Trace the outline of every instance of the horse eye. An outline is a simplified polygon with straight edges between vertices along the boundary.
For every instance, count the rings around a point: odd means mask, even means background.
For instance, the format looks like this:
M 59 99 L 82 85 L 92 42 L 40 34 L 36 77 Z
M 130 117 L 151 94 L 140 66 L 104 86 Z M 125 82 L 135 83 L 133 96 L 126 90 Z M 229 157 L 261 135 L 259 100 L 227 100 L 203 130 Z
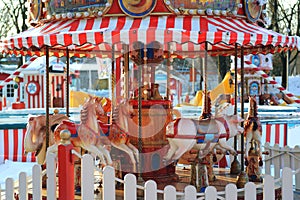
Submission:
M 31 117 L 30 116 L 29 121 L 33 121 L 34 119 L 35 118 Z

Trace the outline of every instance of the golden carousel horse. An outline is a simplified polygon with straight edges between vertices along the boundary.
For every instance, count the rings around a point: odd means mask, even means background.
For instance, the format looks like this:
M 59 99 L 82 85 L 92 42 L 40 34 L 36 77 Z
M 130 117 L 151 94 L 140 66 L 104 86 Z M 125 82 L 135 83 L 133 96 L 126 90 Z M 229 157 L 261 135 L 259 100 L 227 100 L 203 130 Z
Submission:
M 39 115 L 37 116 L 33 115 L 29 115 L 24 140 L 24 150 L 26 155 L 29 152 L 36 152 L 35 155 L 37 159 L 38 164 L 45 164 L 46 152 L 46 116 L 44 115 Z M 49 115 L 49 132 L 52 136 L 53 134 L 53 127 L 54 127 L 58 124 L 59 124 L 64 120 L 68 120 L 67 116 L 63 114 L 52 114 L 54 115 Z M 49 141 L 51 145 L 54 143 L 54 138 L 50 136 Z
M 244 128 L 245 146 L 246 146 L 245 151 L 245 165 L 247 166 L 249 162 L 248 160 L 248 156 L 250 148 L 255 144 L 252 143 L 255 143 L 257 148 L 256 149 L 257 152 L 259 156 L 259 165 L 261 166 L 263 165 L 262 161 L 261 142 L 262 130 L 262 126 L 258 117 L 257 108 L 257 104 L 256 97 L 249 96 L 249 105 L 248 114 L 246 119 L 244 123 Z
M 133 172 L 137 172 L 137 166 L 139 158 L 139 152 L 137 148 L 133 145 L 130 143 L 128 129 L 129 131 L 128 124 L 128 120 L 130 120 L 134 115 L 134 111 L 133 106 L 129 104 L 129 101 L 125 100 L 124 100 L 116 106 L 113 111 L 112 116 L 112 121 L 110 125 L 109 123 L 110 128 L 108 137 L 110 141 L 112 146 L 127 153 L 131 161 L 132 166 L 133 168 Z
M 80 113 L 80 120 L 81 120 L 80 124 L 76 124 L 71 121 L 64 121 L 57 126 L 54 131 L 54 144 L 49 147 L 47 151 L 52 152 L 57 152 L 57 148 L 60 141 L 60 131 L 67 129 L 71 132 L 71 136 L 70 140 L 74 147 L 80 147 L 88 151 L 94 155 L 99 157 L 103 165 L 107 165 L 105 164 L 112 165 L 112 160 L 108 150 L 104 146 L 105 144 L 109 144 L 108 138 L 103 134 L 102 130 L 99 125 L 97 119 L 97 114 L 102 115 L 104 112 L 102 108 L 101 102 L 94 97 L 90 97 L 84 104 Z

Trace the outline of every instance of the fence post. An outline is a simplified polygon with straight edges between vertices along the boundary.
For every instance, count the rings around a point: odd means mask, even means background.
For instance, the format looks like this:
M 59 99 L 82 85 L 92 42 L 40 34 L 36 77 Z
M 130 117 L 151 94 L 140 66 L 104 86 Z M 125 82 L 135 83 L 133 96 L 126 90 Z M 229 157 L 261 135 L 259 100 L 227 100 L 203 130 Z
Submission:
M 106 166 L 103 171 L 103 200 L 114 200 L 116 199 L 115 190 L 115 172 L 114 168 L 110 166 Z
M 282 200 L 285 200 L 294 199 L 293 196 L 293 176 L 291 168 L 285 167 L 282 172 Z
M 41 200 L 42 198 L 42 171 L 40 165 L 36 164 L 35 164 L 32 169 L 32 182 L 33 200 Z
M 124 178 L 124 200 L 136 200 L 137 198 L 137 186 L 136 188 L 137 183 L 135 175 L 131 174 L 126 174 Z
M 145 185 L 145 189 L 144 196 L 145 200 L 157 200 L 157 185 L 155 181 L 151 180 L 150 180 L 146 182 Z
M 195 187 L 191 185 L 189 185 L 185 187 L 184 192 L 184 200 L 196 200 L 197 196 L 197 191 Z
M 266 175 L 263 181 L 264 187 L 263 193 L 264 199 L 265 200 L 274 200 L 275 198 L 275 183 L 274 178 L 270 175 Z
M 216 188 L 212 186 L 208 186 L 205 191 L 205 199 L 213 200 L 217 200 L 217 192 Z
M 71 135 L 69 131 L 70 130 L 62 130 L 60 133 L 61 141 L 61 143 L 58 147 L 58 175 L 59 195 L 59 199 L 62 200 L 74 200 L 75 197 L 74 192 L 75 189 L 74 184 L 74 159 L 72 158 L 72 154 L 71 150 L 73 149 L 73 145 L 70 143 L 70 139 Z
M 300 146 L 296 145 L 293 150 L 294 151 L 293 154 L 295 155 L 294 162 L 294 170 L 296 170 L 300 168 Z M 299 191 L 300 189 L 300 173 L 297 173 L 295 176 L 295 189 Z
M 237 186 L 235 184 L 229 183 L 231 184 L 226 185 L 225 190 L 225 199 L 228 200 L 236 200 L 237 198 Z
M 275 144 L 272 151 L 272 156 L 274 156 L 273 160 L 272 158 L 274 167 L 274 174 L 275 172 L 274 177 L 276 178 L 280 178 L 281 161 L 281 156 L 277 156 L 280 154 L 281 147 L 280 149 L 279 144 Z
M 21 172 L 19 175 L 19 198 L 23 200 L 27 200 L 28 198 L 28 190 L 27 175 L 25 172 Z
M 248 182 L 247 184 L 246 182 L 245 189 L 245 200 L 256 200 L 257 195 L 256 186 L 253 182 Z
M 269 174 L 270 176 L 271 172 L 271 160 L 269 158 L 271 157 L 271 153 L 270 144 L 268 141 L 266 144 L 265 142 L 264 149 L 264 150 L 268 152 L 269 153 L 265 155 L 265 174 Z
M 92 156 L 88 154 L 84 154 L 86 155 L 83 155 L 81 163 L 81 185 L 82 199 L 94 199 L 94 161 Z
M 56 189 L 57 191 L 56 184 L 56 163 L 55 158 L 56 160 L 56 155 L 53 153 L 48 152 L 46 157 L 47 175 L 47 198 L 52 199 L 56 199 Z
M 6 179 L 5 190 L 6 190 L 5 193 L 5 199 L 9 200 L 13 200 L 14 198 L 14 180 L 12 178 L 8 178 Z
M 175 200 L 176 198 L 176 188 L 174 187 L 175 186 L 169 185 L 165 187 L 164 190 L 164 199 L 167 200 Z

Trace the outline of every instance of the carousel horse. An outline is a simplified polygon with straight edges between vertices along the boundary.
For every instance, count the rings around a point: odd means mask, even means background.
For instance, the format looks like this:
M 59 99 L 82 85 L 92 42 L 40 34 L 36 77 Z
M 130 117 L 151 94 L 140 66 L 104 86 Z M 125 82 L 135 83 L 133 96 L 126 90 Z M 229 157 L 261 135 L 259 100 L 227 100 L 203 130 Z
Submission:
M 46 150 L 46 139 L 45 141 L 46 133 L 46 116 L 44 115 L 40 115 L 36 116 L 32 115 L 29 115 L 28 120 L 27 126 L 26 127 L 26 131 L 24 139 L 24 150 L 26 155 L 29 152 L 36 152 L 35 155 L 37 159 L 38 164 L 45 164 Z M 54 127 L 58 124 L 59 124 L 64 120 L 68 120 L 68 116 L 61 114 L 52 114 L 54 115 L 49 115 L 49 131 L 50 135 L 53 135 L 53 127 Z M 54 141 L 53 137 L 49 137 L 49 143 L 53 145 Z
M 109 152 L 104 146 L 105 144 L 109 144 L 108 138 L 103 134 L 102 130 L 99 125 L 97 119 L 97 114 L 103 114 L 104 112 L 101 105 L 100 101 L 96 101 L 96 98 L 90 97 L 84 104 L 80 113 L 80 120 L 81 120 L 80 124 L 76 124 L 71 121 L 64 121 L 57 126 L 54 131 L 54 144 L 48 148 L 47 152 L 57 152 L 58 146 L 60 142 L 60 131 L 67 129 L 71 132 L 71 138 L 70 140 L 74 147 L 80 147 L 86 150 L 95 156 L 98 156 L 103 165 L 112 165 L 112 160 L 110 156 Z
M 137 148 L 133 145 L 130 143 L 128 131 L 128 120 L 133 117 L 134 113 L 134 111 L 133 106 L 129 104 L 129 101 L 125 100 L 115 107 L 112 113 L 112 121 L 110 125 L 109 123 L 110 128 L 108 137 L 110 141 L 112 146 L 127 153 L 129 156 L 133 166 L 133 172 L 137 172 L 137 167 L 139 156 L 139 152 Z
M 243 128 L 239 126 L 239 123 L 243 121 L 238 115 L 233 115 L 229 116 L 225 115 L 222 119 L 213 118 L 210 114 L 205 113 L 205 114 L 201 116 L 208 116 L 208 118 L 201 118 L 197 120 L 193 119 L 185 118 L 179 118 L 169 123 L 166 128 L 166 132 L 170 147 L 164 159 L 166 161 L 171 160 L 175 161 L 179 159 L 184 153 L 192 149 L 197 149 L 200 153 L 200 157 L 205 157 L 208 153 L 212 151 L 216 144 L 217 144 L 224 149 L 228 150 L 231 154 L 235 155 L 236 151 L 230 146 L 226 142 L 226 138 L 230 138 L 235 136 L 243 132 Z M 203 97 L 209 100 L 211 99 L 206 96 Z M 203 110 L 206 108 L 202 108 Z
M 245 164 L 247 167 L 248 163 L 248 154 L 253 142 L 256 143 L 258 155 L 259 155 L 259 165 L 261 166 L 263 165 L 262 161 L 261 142 L 262 130 L 262 126 L 258 117 L 256 97 L 249 96 L 249 105 L 248 114 L 246 119 L 244 123 L 244 133 L 246 150 L 245 151 Z
M 109 122 L 110 117 L 109 114 L 111 111 L 111 100 L 109 98 L 105 97 L 99 98 L 101 97 L 95 97 L 95 101 L 98 103 L 101 103 L 104 114 L 99 115 L 98 113 L 97 116 L 97 120 L 101 123 L 108 124 Z

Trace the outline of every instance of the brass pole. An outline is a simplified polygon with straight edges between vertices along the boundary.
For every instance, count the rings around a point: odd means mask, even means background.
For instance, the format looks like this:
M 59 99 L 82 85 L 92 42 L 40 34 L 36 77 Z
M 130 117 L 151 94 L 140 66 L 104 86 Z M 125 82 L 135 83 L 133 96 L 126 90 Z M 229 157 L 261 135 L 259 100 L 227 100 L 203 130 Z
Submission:
M 244 120 L 244 49 L 242 45 L 241 47 L 241 102 L 241 116 Z M 244 133 L 242 133 L 241 136 L 241 167 L 241 171 L 244 171 Z M 241 125 L 243 126 L 244 124 L 242 121 Z
M 70 69 L 69 54 L 69 50 L 70 49 L 66 48 L 66 86 L 65 84 L 66 92 L 66 114 L 69 118 L 69 103 L 70 105 L 69 101 L 70 103 L 69 94 L 69 90 L 70 74 Z
M 49 81 L 49 48 L 50 47 L 46 46 L 46 77 L 45 76 L 46 82 L 46 98 L 45 96 L 46 102 L 45 101 L 46 110 L 46 150 L 49 146 L 49 110 L 50 98 Z
M 112 124 L 112 120 L 113 110 L 116 104 L 115 97 L 116 99 L 114 91 L 116 90 L 114 90 L 115 84 L 115 75 L 114 70 L 115 60 L 114 55 L 115 57 L 115 53 L 114 50 L 115 52 L 114 44 L 112 44 L 112 50 L 111 54 L 112 52 L 111 68 L 111 105 L 112 103 L 111 108 L 110 121 Z

